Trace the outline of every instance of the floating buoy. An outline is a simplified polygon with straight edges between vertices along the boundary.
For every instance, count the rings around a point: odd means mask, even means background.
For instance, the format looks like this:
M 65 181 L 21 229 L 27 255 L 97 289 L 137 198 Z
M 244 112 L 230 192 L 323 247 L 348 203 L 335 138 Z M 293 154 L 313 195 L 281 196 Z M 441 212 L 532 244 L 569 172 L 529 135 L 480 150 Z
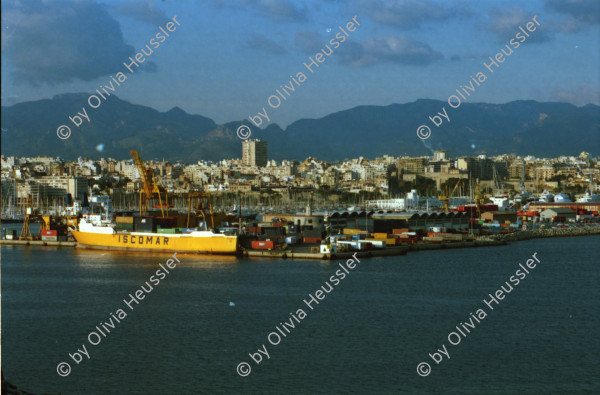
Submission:
M 229 304 L 230 307 L 234 307 L 235 305 L 235 303 L 230 301 Z

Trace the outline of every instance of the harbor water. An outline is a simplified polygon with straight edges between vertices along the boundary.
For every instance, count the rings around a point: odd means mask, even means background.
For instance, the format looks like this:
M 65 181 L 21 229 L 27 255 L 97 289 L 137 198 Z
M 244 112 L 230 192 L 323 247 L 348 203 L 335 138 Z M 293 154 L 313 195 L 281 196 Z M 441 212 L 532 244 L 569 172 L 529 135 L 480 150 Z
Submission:
M 94 251 L 68 248 L 1 246 L 2 328 L 2 369 L 5 378 L 22 389 L 35 393 L 93 394 L 256 394 L 531 393 L 592 393 L 600 391 L 600 236 L 537 239 L 496 247 L 410 252 L 405 256 L 362 259 L 351 268 L 341 261 L 264 260 L 177 254 L 177 261 L 166 266 L 171 254 Z M 530 272 L 497 303 L 490 298 L 520 269 L 520 263 Z M 320 299 L 310 299 L 326 282 L 335 286 Z M 421 362 L 430 364 L 430 373 L 424 378 L 416 370 Z M 70 373 L 63 378 L 56 370 L 60 363 L 69 363 Z M 539 260 L 534 269 L 525 265 L 534 253 Z M 487 315 L 475 323 L 478 309 Z M 131 301 L 143 285 L 142 298 Z M 447 352 L 437 364 L 438 349 Z M 345 267 L 343 280 L 335 271 L 341 271 Z M 157 285 L 157 271 L 164 273 Z M 237 373 L 242 362 L 247 369 Z

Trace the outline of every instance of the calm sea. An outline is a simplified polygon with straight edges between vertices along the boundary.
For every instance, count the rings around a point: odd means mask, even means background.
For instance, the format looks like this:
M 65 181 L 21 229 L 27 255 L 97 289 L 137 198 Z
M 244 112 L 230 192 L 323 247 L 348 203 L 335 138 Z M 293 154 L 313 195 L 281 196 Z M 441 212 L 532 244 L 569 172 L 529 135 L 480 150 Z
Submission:
M 178 254 L 180 263 L 131 310 L 123 301 L 145 284 L 170 255 L 97 252 L 76 249 L 2 246 L 1 284 L 2 298 L 2 368 L 5 378 L 22 389 L 36 393 L 89 394 L 287 394 L 500 393 L 600 393 L 600 236 L 532 240 L 499 247 L 409 253 L 405 256 L 362 260 L 312 311 L 304 302 L 338 270 L 340 261 L 329 262 L 222 258 Z M 483 301 L 502 286 L 535 252 L 541 261 L 492 311 Z M 480 308 L 488 315 L 467 332 L 462 325 Z M 446 347 L 449 357 L 436 364 L 428 355 Z M 85 346 L 89 355 L 78 364 L 68 356 Z M 451 345 L 447 336 L 459 327 L 464 334 L 457 345 Z M 63 378 L 56 373 L 58 363 L 69 362 L 71 374 Z M 428 362 L 432 370 L 426 378 L 417 374 L 417 364 Z M 248 363 L 252 372 L 243 378 L 235 370 L 242 361 Z M 260 349 L 270 353 L 258 364 L 248 355 Z M 102 329 L 121 308 L 127 316 Z M 303 309 L 307 316 L 300 320 L 297 309 Z

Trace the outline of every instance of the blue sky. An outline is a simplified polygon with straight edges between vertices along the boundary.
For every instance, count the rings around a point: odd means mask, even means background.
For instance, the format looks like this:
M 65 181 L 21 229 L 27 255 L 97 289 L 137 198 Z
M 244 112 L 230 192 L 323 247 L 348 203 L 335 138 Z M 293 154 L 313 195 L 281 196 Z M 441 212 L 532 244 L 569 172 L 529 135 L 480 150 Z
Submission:
M 445 100 L 479 71 L 486 71 L 482 63 L 499 52 L 534 15 L 541 24 L 515 52 L 468 98 L 469 102 L 503 103 L 522 99 L 569 102 L 579 106 L 589 103 L 600 104 L 600 1 L 594 0 L 469 1 L 400 0 L 297 1 L 285 0 L 129 1 L 57 0 L 2 1 L 2 105 L 48 98 L 67 92 L 92 92 L 124 69 L 123 63 L 140 51 L 175 15 L 180 25 L 145 61 L 142 69 L 128 74 L 127 79 L 114 93 L 122 99 L 165 111 L 177 106 L 190 113 L 208 116 L 218 123 L 246 119 L 266 107 L 271 121 L 283 127 L 300 118 L 318 118 L 333 112 L 361 105 L 384 105 L 410 102 L 424 98 Z M 312 74 L 302 65 L 329 43 L 332 37 L 355 16 L 360 25 Z M 266 100 L 301 70 L 307 77 L 277 109 L 269 108 Z

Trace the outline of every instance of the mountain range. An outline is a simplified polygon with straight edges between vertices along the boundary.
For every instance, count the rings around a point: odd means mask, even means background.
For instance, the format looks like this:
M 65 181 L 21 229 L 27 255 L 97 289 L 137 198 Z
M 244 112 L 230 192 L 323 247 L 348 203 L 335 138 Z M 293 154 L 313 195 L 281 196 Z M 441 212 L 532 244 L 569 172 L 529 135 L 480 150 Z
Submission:
M 191 163 L 201 160 L 217 160 L 241 157 L 241 140 L 236 134 L 236 129 L 243 124 L 251 126 L 252 137 L 268 141 L 269 158 L 277 160 L 313 157 L 329 161 L 360 157 L 372 158 L 386 154 L 394 156 L 408 155 L 412 156 L 429 155 L 436 149 L 445 149 L 451 157 L 510 153 L 543 157 L 554 157 L 562 155 L 577 155 L 582 151 L 588 151 L 594 156 L 600 155 L 600 107 L 592 104 L 580 107 L 565 103 L 528 101 L 515 101 L 503 104 L 465 103 L 453 110 L 446 102 L 424 99 L 409 103 L 384 106 L 361 106 L 333 113 L 319 119 L 300 119 L 284 129 L 273 123 L 263 129 L 257 128 L 247 120 L 234 121 L 219 125 L 207 117 L 189 114 L 177 107 L 165 112 L 127 102 L 111 95 L 96 109 L 91 109 L 87 103 L 88 93 L 59 94 L 53 98 L 16 104 L 1 108 L 1 153 L 8 156 L 58 156 L 64 159 L 111 157 L 117 159 L 130 158 L 129 151 L 135 148 L 143 159 L 166 159 Z M 84 105 L 91 120 L 82 119 L 81 127 L 75 127 L 68 117 L 82 111 Z M 450 119 L 437 127 L 428 119 L 441 111 L 444 106 Z M 416 130 L 423 123 L 431 128 L 431 137 L 425 141 L 418 138 Z M 58 138 L 56 130 L 63 123 L 71 127 L 71 137 L 64 140 Z

